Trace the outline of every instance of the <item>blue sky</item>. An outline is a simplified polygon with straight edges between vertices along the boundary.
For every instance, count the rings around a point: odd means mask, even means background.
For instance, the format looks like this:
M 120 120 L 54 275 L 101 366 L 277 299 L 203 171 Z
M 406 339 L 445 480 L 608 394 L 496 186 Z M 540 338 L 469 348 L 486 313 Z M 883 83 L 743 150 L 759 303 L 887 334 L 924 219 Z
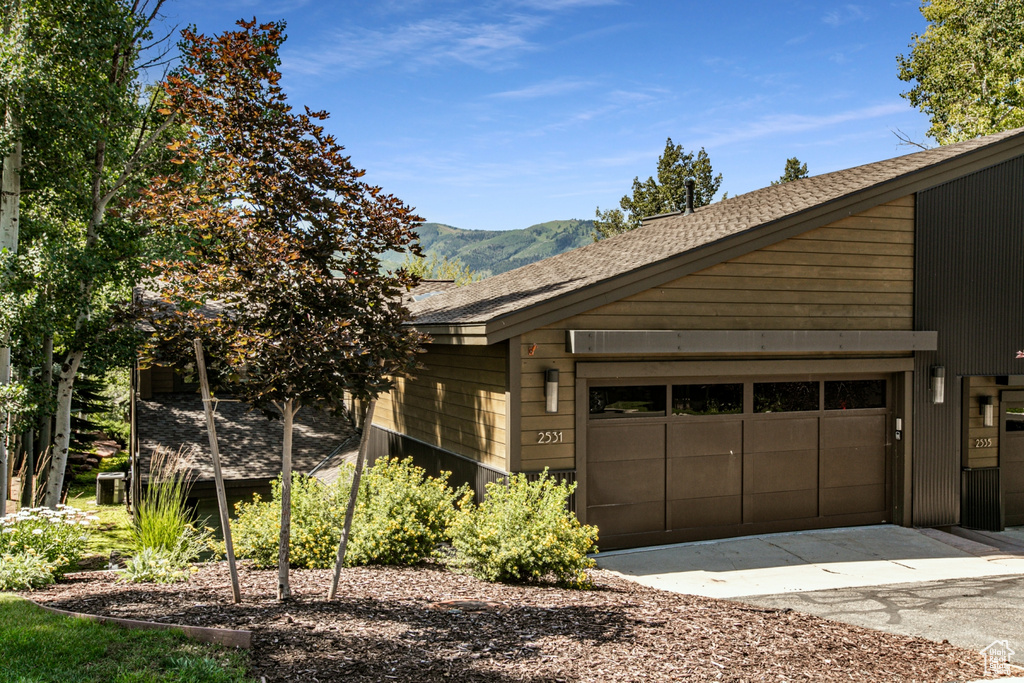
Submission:
M 730 196 L 760 188 L 781 175 L 786 158 L 797 155 L 814 175 L 911 152 L 892 132 L 897 129 L 922 141 L 929 122 L 899 95 L 909 85 L 897 79 L 897 55 L 907 53 L 912 34 L 925 31 L 917 0 L 846 3 L 806 1 L 536 0 L 479 1 L 170 0 L 165 10 L 169 20 L 213 34 L 231 28 L 238 17 L 288 21 L 288 40 L 283 49 L 283 83 L 292 104 L 331 111 L 329 127 L 371 181 L 413 206 L 425 219 L 471 229 L 512 229 L 554 219 L 593 218 L 596 207 L 614 208 L 635 177 L 651 176 L 668 136 L 691 152 L 704 147 Z

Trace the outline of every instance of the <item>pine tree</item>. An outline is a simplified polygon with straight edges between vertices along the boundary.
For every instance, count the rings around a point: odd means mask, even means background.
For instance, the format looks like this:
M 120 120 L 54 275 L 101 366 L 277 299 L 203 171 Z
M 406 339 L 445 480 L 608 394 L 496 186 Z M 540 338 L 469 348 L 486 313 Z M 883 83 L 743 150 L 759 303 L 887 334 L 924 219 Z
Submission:
M 714 175 L 710 160 L 703 147 L 696 154 L 685 152 L 681 145 L 675 145 L 668 137 L 663 154 L 659 157 L 657 167 L 657 179 L 650 177 L 644 182 L 634 177 L 632 195 L 624 195 L 620 201 L 620 209 L 601 211 L 599 207 L 596 212 L 594 240 L 598 240 L 637 228 L 645 217 L 682 210 L 685 206 L 685 180 L 691 178 L 695 180 L 694 207 L 708 205 L 718 191 L 722 181 L 722 174 Z

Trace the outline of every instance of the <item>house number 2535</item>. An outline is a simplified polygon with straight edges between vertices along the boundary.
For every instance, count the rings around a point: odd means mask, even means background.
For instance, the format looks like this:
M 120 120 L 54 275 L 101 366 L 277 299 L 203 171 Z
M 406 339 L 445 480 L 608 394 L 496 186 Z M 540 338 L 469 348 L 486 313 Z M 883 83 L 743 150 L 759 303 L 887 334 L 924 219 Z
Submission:
M 975 448 L 991 448 L 993 445 L 993 440 L 990 438 L 975 438 Z
M 540 444 L 562 443 L 564 441 L 563 436 L 563 432 L 559 431 L 542 431 L 537 433 L 537 443 Z

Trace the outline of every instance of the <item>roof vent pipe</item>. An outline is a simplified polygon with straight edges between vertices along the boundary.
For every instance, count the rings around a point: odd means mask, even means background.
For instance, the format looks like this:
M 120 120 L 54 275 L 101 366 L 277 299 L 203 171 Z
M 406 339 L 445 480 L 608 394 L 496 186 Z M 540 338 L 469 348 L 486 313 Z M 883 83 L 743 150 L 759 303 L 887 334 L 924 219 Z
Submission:
M 688 215 L 694 213 L 694 195 L 695 181 L 691 177 L 684 180 L 685 192 L 685 209 L 683 213 L 684 215 Z

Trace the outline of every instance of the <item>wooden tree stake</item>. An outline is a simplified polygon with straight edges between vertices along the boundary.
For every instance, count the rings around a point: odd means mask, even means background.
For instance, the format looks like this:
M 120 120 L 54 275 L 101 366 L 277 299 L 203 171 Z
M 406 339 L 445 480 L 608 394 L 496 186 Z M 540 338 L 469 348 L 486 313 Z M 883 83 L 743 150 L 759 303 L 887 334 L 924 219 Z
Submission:
M 227 500 L 220 460 L 213 410 L 201 339 L 195 338 L 194 343 L 198 371 L 211 451 L 213 462 L 216 489 L 220 519 L 224 536 L 226 553 L 231 577 L 233 599 L 236 604 L 241 602 L 240 589 L 231 533 Z
M 285 600 L 291 597 L 289 574 L 289 562 L 291 514 L 292 445 L 293 419 L 296 411 L 294 407 L 294 400 L 290 398 L 284 401 L 283 412 L 284 418 L 284 427 L 282 463 L 282 479 L 281 498 L 282 502 L 281 529 L 279 549 L 279 575 L 278 600 Z
M 327 600 L 335 599 L 346 552 L 348 540 L 357 500 L 362 470 L 368 447 L 369 435 L 372 425 L 376 402 L 375 398 L 370 401 L 362 425 L 362 434 L 354 471 L 351 490 L 341 537 L 338 548 L 332 582 Z

